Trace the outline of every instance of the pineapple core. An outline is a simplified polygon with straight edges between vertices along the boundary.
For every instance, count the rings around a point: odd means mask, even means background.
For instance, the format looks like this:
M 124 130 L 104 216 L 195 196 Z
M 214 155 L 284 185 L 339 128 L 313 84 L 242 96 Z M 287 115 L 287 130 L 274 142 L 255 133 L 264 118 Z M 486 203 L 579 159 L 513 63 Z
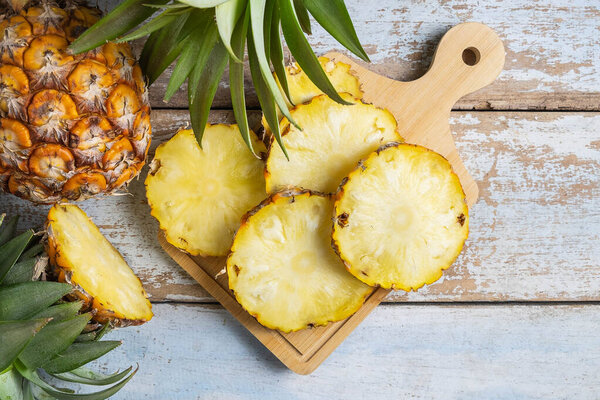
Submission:
M 144 322 L 152 319 L 151 305 L 147 298 L 141 283 L 120 254 L 79 207 L 67 204 L 58 204 L 51 209 L 48 216 L 49 255 L 60 279 L 71 283 L 80 291 L 79 295 L 86 300 L 92 299 L 92 306 L 101 320 L 124 320 L 131 324 Z

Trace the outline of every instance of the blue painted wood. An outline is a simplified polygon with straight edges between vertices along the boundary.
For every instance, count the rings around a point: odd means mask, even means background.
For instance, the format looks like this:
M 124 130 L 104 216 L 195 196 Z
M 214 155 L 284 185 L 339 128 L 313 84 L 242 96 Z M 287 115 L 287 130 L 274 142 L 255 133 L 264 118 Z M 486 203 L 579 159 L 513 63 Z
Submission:
M 597 374 L 600 361 L 600 305 L 572 306 L 509 305 L 505 306 L 401 305 L 380 305 L 311 376 L 299 376 L 288 370 L 226 311 L 218 306 L 157 304 L 153 306 L 156 316 L 148 325 L 112 331 L 108 338 L 125 340 L 102 364 L 114 368 L 140 362 L 140 372 L 114 399 L 188 400 L 193 399 L 239 399 L 258 400 L 281 399 L 415 399 L 597 399 L 600 392 L 600 381 Z

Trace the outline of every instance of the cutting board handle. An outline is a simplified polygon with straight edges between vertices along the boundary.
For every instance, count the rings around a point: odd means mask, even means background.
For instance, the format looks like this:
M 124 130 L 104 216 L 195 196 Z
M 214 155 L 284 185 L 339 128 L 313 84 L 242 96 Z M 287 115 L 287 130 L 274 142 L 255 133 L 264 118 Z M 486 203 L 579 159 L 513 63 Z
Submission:
M 451 108 L 457 100 L 466 95 L 482 88 L 492 83 L 500 73 L 503 68 L 505 57 L 504 45 L 498 35 L 489 27 L 480 23 L 470 22 L 460 24 L 449 30 L 442 38 L 435 52 L 429 71 L 420 79 L 415 82 L 428 82 L 421 88 L 434 92 L 435 97 L 440 97 L 441 92 L 446 95 L 447 106 Z

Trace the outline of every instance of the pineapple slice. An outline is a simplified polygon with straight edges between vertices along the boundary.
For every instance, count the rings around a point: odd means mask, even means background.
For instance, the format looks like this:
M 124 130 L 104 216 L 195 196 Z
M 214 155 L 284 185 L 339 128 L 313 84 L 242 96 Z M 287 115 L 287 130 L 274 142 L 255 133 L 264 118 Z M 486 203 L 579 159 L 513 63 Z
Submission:
M 350 94 L 356 98 L 361 99 L 363 94 L 360 87 L 360 84 L 357 78 L 350 70 L 350 65 L 342 62 L 335 62 L 326 57 L 319 57 L 319 61 L 322 67 L 337 92 L 345 92 Z M 323 93 L 308 77 L 296 62 L 286 68 L 286 77 L 291 98 L 293 105 L 305 103 L 311 100 L 315 97 Z
M 84 308 L 92 308 L 94 312 L 94 319 L 101 323 L 110 323 L 115 326 L 138 325 L 150 320 L 153 316 L 150 303 L 140 281 L 127 264 L 121 255 L 108 241 L 94 224 L 78 206 L 69 204 L 57 204 L 49 210 L 47 225 L 47 251 L 50 262 L 59 281 L 72 284 L 75 288 L 74 295 L 84 301 Z
M 239 226 L 241 217 L 249 210 L 266 197 L 264 175 L 264 162 L 254 157 L 248 150 L 240 135 L 237 125 L 208 125 L 204 133 L 202 150 L 191 130 L 182 130 L 167 142 L 158 147 L 146 181 L 147 198 L 152 210 L 152 214 L 159 222 L 169 242 L 193 255 L 212 256 L 225 256 L 229 252 L 235 231 Z M 266 152 L 264 145 L 252 132 L 254 149 L 260 153 Z
M 333 240 L 334 247 L 351 273 L 367 284 L 391 289 L 415 290 L 440 278 L 443 270 L 447 269 L 458 256 L 468 235 L 468 211 L 463 190 L 448 161 L 440 155 L 421 146 L 392 143 L 383 147 L 363 161 L 347 178 L 336 195 Z
M 402 141 L 401 136 L 396 132 L 397 124 L 390 112 L 362 102 L 347 94 L 341 94 L 344 99 L 355 104 L 347 106 L 335 102 L 325 95 L 317 96 L 309 103 L 298 106 L 291 111 L 292 118 L 302 127 L 302 131 L 290 124 L 286 117 L 281 121 L 280 126 L 283 141 L 289 155 L 289 162 L 279 146 L 271 145 L 266 166 L 266 178 L 267 192 L 271 193 L 290 187 L 298 187 L 328 193 L 334 193 L 344 177 L 355 168 L 357 162 L 384 144 L 393 141 Z
M 345 319 L 359 309 L 372 289 L 349 274 L 330 246 L 331 238 L 333 201 L 331 197 L 315 194 L 308 191 L 292 191 L 278 193 L 270 197 L 245 216 L 235 238 L 231 253 L 227 261 L 227 270 L 230 288 L 234 293 L 239 303 L 264 326 L 286 332 L 295 331 L 311 326 L 325 325 L 329 322 Z
M 335 62 L 326 57 L 318 57 L 319 61 L 324 71 L 337 92 L 343 92 L 348 93 L 356 98 L 361 99 L 363 95 L 358 79 L 350 70 L 350 65 L 342 62 Z M 294 104 L 290 104 L 286 96 L 284 96 L 286 103 L 290 109 L 294 105 L 302 104 L 311 100 L 315 97 L 323 93 L 308 77 L 296 62 L 285 68 L 286 78 L 291 99 Z M 271 131 L 263 115 L 262 122 L 267 138 Z M 282 92 L 283 93 L 280 83 L 275 74 L 273 74 Z M 283 116 L 278 108 L 277 110 L 279 119 Z

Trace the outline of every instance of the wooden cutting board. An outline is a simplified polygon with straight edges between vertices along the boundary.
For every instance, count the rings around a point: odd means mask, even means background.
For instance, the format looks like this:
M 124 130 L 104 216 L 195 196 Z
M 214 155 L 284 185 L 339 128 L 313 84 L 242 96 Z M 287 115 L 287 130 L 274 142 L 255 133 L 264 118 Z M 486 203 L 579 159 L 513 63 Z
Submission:
M 452 28 L 442 38 L 436 50 L 431 67 L 425 75 L 413 82 L 400 82 L 376 74 L 362 67 L 344 55 L 330 52 L 326 57 L 349 64 L 361 83 L 365 101 L 390 110 L 398 121 L 399 132 L 408 142 L 422 145 L 437 151 L 449 160 L 460 179 L 466 195 L 468 206 L 474 204 L 478 196 L 477 185 L 462 163 L 452 137 L 448 120 L 452 106 L 461 97 L 493 82 L 502 70 L 505 56 L 503 44 L 494 31 L 481 23 L 463 23 Z M 226 257 L 193 257 L 179 250 L 167 242 L 163 234 L 159 232 L 159 242 L 168 254 L 199 283 L 290 369 L 299 374 L 308 374 L 315 370 L 370 312 L 384 299 L 389 291 L 380 288 L 374 291 L 359 311 L 345 320 L 322 327 L 313 328 L 287 334 L 263 327 L 237 303 L 229 289 L 226 274 L 218 275 L 225 266 Z

